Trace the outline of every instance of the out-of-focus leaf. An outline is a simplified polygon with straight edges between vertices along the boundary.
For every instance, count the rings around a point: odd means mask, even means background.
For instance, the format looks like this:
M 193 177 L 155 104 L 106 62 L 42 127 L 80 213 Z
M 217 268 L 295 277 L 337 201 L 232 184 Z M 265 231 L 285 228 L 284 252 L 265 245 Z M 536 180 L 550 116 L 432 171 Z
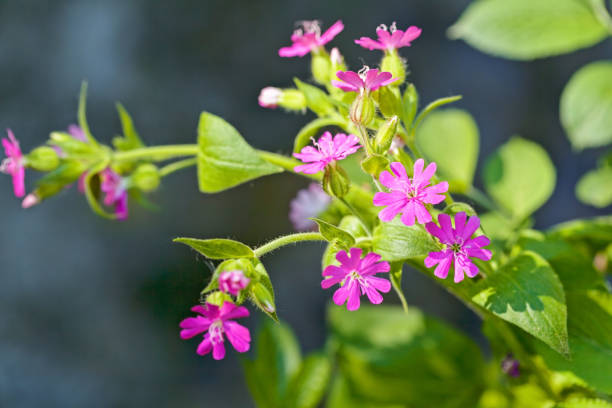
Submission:
M 117 137 L 113 139 L 113 145 L 119 150 L 124 151 L 143 147 L 144 145 L 139 135 L 134 126 L 132 118 L 122 104 L 117 103 L 116 107 L 120 118 L 122 129 L 123 137 Z
M 326 391 L 329 386 L 332 372 L 332 366 L 328 356 L 320 353 L 314 353 L 307 356 L 303 361 L 299 371 L 289 386 L 288 395 L 284 406 L 288 408 L 316 408 L 323 398 Z
M 294 82 L 299 90 L 304 94 L 308 108 L 319 116 L 325 116 L 334 113 L 335 109 L 327 93 L 315 86 L 306 83 L 294 77 Z
M 590 171 L 581 178 L 576 186 L 576 194 L 579 200 L 586 204 L 591 205 L 595 207 L 602 208 L 609 206 L 612 202 L 612 167 L 604 167 Z M 610 113 L 612 116 L 612 109 Z

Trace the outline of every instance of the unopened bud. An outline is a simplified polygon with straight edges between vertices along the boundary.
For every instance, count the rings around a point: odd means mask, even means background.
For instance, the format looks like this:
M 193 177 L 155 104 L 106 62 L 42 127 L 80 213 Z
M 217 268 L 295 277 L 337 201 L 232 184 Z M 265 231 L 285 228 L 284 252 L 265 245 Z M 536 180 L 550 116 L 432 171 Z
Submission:
M 374 145 L 375 147 L 375 151 L 380 154 L 385 154 L 389 150 L 395 136 L 399 119 L 397 116 L 392 116 L 391 118 L 387 119 L 383 125 L 379 129 L 375 137 Z
M 373 101 L 368 94 L 359 94 L 353 102 L 350 109 L 349 116 L 352 122 L 358 125 L 366 126 L 373 120 L 375 113 L 375 106 Z
M 378 89 L 376 94 L 378 101 L 380 111 L 386 118 L 396 115 L 400 115 L 402 111 L 402 107 L 401 96 L 399 89 L 394 87 L 385 86 Z
M 311 66 L 312 74 L 315 81 L 321 84 L 327 84 L 330 79 L 331 67 L 331 63 L 330 56 L 323 49 L 322 51 L 314 52 L 312 53 Z
M 57 168 L 59 164 L 59 158 L 56 150 L 51 147 L 47 146 L 41 146 L 31 151 L 26 157 L 26 161 L 28 166 L 36 170 L 41 171 L 51 171 Z
M 26 209 L 31 207 L 40 203 L 40 198 L 34 193 L 30 193 L 23 199 L 22 204 L 22 208 Z
M 252 296 L 255 303 L 265 311 L 269 313 L 275 313 L 275 309 L 274 300 L 272 295 L 268 289 L 262 284 L 258 282 L 253 285 L 251 291 Z
M 334 47 L 330 53 L 330 58 L 331 64 L 330 77 L 335 78 L 337 71 L 346 71 L 347 69 L 343 57 L 338 49 L 339 48 Z
M 418 99 L 419 101 L 418 93 L 415 87 L 412 83 L 409 83 L 404 93 L 402 102 L 403 108 L 403 121 L 406 126 L 410 126 L 415 118 L 418 107 Z
M 301 111 L 305 110 L 307 106 L 305 97 L 303 93 L 296 89 L 282 89 L 274 87 L 266 87 L 261 90 L 258 98 L 258 102 L 261 107 L 273 109 L 279 106 L 292 111 Z
M 258 98 L 258 102 L 261 107 L 267 108 L 271 108 L 273 109 L 277 107 L 280 102 L 281 97 L 283 92 L 280 88 L 272 87 L 266 87 L 261 90 Z
M 156 166 L 149 163 L 139 165 L 130 177 L 131 184 L 137 188 L 142 191 L 147 192 L 153 191 L 157 189 L 160 183 L 160 177 L 159 172 Z
M 335 163 L 332 163 L 325 168 L 322 184 L 325 192 L 334 197 L 341 198 L 348 193 L 350 186 L 350 181 L 347 174 L 340 166 Z
M 380 67 L 382 72 L 390 72 L 393 76 L 393 78 L 398 78 L 397 82 L 394 82 L 392 86 L 398 87 L 404 82 L 406 73 L 405 64 L 404 60 L 400 58 L 396 50 L 386 51 L 381 63 Z

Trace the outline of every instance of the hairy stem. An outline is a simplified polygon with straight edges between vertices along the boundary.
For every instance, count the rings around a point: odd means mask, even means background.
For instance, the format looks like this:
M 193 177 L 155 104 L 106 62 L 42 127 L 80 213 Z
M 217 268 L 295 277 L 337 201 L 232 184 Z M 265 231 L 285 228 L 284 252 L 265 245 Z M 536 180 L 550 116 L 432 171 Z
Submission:
M 320 181 L 323 177 L 321 173 L 313 174 L 307 174 L 299 173 L 295 172 L 294 168 L 299 165 L 303 163 L 295 159 L 280 154 L 269 152 L 262 150 L 257 150 L 257 152 L 262 159 L 270 163 L 278 166 L 283 168 L 288 171 L 311 179 Z
M 197 144 L 187 144 L 183 145 L 167 145 L 148 147 L 125 151 L 115 152 L 111 158 L 115 162 L 129 161 L 141 159 L 148 159 L 154 161 L 164 161 L 172 158 L 186 156 L 193 156 L 197 155 L 199 149 Z
M 319 233 L 310 232 L 312 233 L 299 233 L 283 236 L 275 239 L 259 247 L 254 250 L 256 257 L 261 257 L 267 253 L 284 246 L 304 241 L 326 241 L 326 239 Z

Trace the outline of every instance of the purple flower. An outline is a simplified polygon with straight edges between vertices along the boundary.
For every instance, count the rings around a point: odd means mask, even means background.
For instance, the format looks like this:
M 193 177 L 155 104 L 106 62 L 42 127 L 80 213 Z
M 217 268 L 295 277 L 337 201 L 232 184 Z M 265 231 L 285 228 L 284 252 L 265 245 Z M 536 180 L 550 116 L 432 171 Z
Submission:
M 235 319 L 249 316 L 249 311 L 244 307 L 239 307 L 230 302 L 225 301 L 221 307 L 208 303 L 204 306 L 199 305 L 192 307 L 191 311 L 201 314 L 201 316 L 185 318 L 180 324 L 181 329 L 180 336 L 183 339 L 189 339 L 201 333 L 206 332 L 203 337 L 203 341 L 199 345 L 197 349 L 197 353 L 203 356 L 212 351 L 213 359 L 220 360 L 225 357 L 224 334 L 235 349 L 241 353 L 248 351 L 250 347 L 250 343 L 251 339 L 249 330 L 245 327 L 233 321 Z
M 8 139 L 3 137 L 2 142 L 6 157 L 0 165 L 0 172 L 11 175 L 12 177 L 13 187 L 14 193 L 16 197 L 23 197 L 25 194 L 25 168 L 23 155 L 18 142 L 13 133 L 10 129 L 7 129 Z
M 448 183 L 444 182 L 428 187 L 431 178 L 436 170 L 436 163 L 430 163 L 423 172 L 424 159 L 419 159 L 414 164 L 413 179 L 409 178 L 403 165 L 399 162 L 394 162 L 390 165 L 395 177 L 387 171 L 383 171 L 380 176 L 380 182 L 391 191 L 387 193 L 383 192 L 376 193 L 373 200 L 374 206 L 388 206 L 379 213 L 379 218 L 383 221 L 388 222 L 394 219 L 397 214 L 402 213 L 401 220 L 405 225 L 410 226 L 415 223 L 415 217 L 418 223 L 424 224 L 431 221 L 431 216 L 423 204 L 437 204 L 444 200 L 444 194 L 448 189 Z
M 501 363 L 501 368 L 504 373 L 511 377 L 515 378 L 520 376 L 520 371 L 519 367 L 520 367 L 519 361 L 515 359 L 511 353 L 508 353 Z
M 238 270 L 232 270 L 230 271 L 225 271 L 220 274 L 218 280 L 219 285 L 219 289 L 223 292 L 228 293 L 234 296 L 238 295 L 240 291 L 247 287 L 250 281 L 250 279 L 246 277 L 242 271 Z
M 422 30 L 415 26 L 410 26 L 404 31 L 397 29 L 395 21 L 389 28 L 386 25 L 382 24 L 377 27 L 376 32 L 378 36 L 378 41 L 372 39 L 368 37 L 362 37 L 354 42 L 367 49 L 372 50 L 378 49 L 381 50 L 394 50 L 399 48 L 411 46 L 411 42 L 420 36 Z
M 425 227 L 428 232 L 439 239 L 441 243 L 445 245 L 445 249 L 437 252 L 430 252 L 424 262 L 427 269 L 437 265 L 434 275 L 444 280 L 447 276 L 452 263 L 454 260 L 454 282 L 458 283 L 464 279 L 464 271 L 470 279 L 477 275 L 479 271 L 478 267 L 471 262 L 470 257 L 474 257 L 486 261 L 490 260 L 492 256 L 491 250 L 481 248 L 490 244 L 490 240 L 483 235 L 474 238 L 470 238 L 481 224 L 478 216 L 472 216 L 466 221 L 466 212 L 460 212 L 455 215 L 455 229 L 451 224 L 451 217 L 447 214 L 439 214 L 438 219 L 440 228 L 433 222 L 429 222 Z
M 337 134 L 333 139 L 330 132 L 326 131 L 317 142 L 314 142 L 315 147 L 309 146 L 304 147 L 300 153 L 293 153 L 294 156 L 307 164 L 296 166 L 293 171 L 309 174 L 314 174 L 324 169 L 328 164 L 345 158 L 349 155 L 356 152 L 361 146 L 357 137 L 351 134 L 347 135 L 342 133 Z
M 349 256 L 343 249 L 337 253 L 336 258 L 340 263 L 340 266 L 332 265 L 327 266 L 322 274 L 325 278 L 321 283 L 322 288 L 326 289 L 338 283 L 342 286 L 334 292 L 333 299 L 334 303 L 341 306 L 348 300 L 347 305 L 347 310 L 352 311 L 357 310 L 360 306 L 360 296 L 366 294 L 371 303 L 376 304 L 382 303 L 383 297 L 378 291 L 385 293 L 389 292 L 391 288 L 391 284 L 388 280 L 373 276 L 378 273 L 389 272 L 390 266 L 387 261 L 380 262 L 381 256 L 373 252 L 368 254 L 361 260 L 362 249 L 358 248 L 351 248 Z
M 279 51 L 279 56 L 284 57 L 293 57 L 297 56 L 302 57 L 311 52 L 319 49 L 329 42 L 345 28 L 341 20 L 338 20 L 326 31 L 322 35 L 319 22 L 315 21 L 305 21 L 301 22 L 301 28 L 295 31 L 291 37 L 292 45 L 288 47 L 282 47 Z
M 392 74 L 389 72 L 381 72 L 377 69 L 371 69 L 365 67 L 357 73 L 353 71 L 338 71 L 336 74 L 340 81 L 336 80 L 331 80 L 332 84 L 346 92 L 357 92 L 361 94 L 368 93 L 388 84 L 395 82 L 399 78 L 392 78 Z
M 280 89 L 275 87 L 266 87 L 261 90 L 258 98 L 258 102 L 261 107 L 273 109 L 277 107 L 284 92 Z
M 312 182 L 306 189 L 299 190 L 297 195 L 290 203 L 290 210 L 289 217 L 296 231 L 310 231 L 316 229 L 316 223 L 309 219 L 317 216 L 327 209 L 331 201 L 331 197 L 325 193 L 320 184 Z
M 125 220 L 128 216 L 128 207 L 127 203 L 128 199 L 127 186 L 127 181 L 118 174 L 109 168 L 107 168 L 101 172 L 101 190 L 105 195 L 103 202 L 105 205 L 110 206 L 114 205 L 115 209 L 115 214 L 118 220 Z

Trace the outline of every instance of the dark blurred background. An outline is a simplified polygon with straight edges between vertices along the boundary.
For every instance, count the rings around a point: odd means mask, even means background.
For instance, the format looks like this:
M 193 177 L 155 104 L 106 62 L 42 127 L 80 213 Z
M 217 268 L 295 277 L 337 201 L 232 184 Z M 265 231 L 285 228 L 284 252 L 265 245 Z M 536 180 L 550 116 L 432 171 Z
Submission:
M 457 106 L 471 111 L 481 131 L 481 160 L 515 133 L 543 144 L 558 168 L 557 188 L 551 200 L 535 214 L 539 228 L 572 218 L 595 215 L 599 212 L 576 202 L 573 188 L 580 175 L 593 167 L 598 150 L 573 154 L 558 121 L 558 103 L 561 90 L 573 72 L 590 61 L 611 56 L 612 41 L 570 55 L 527 63 L 495 59 L 445 37 L 445 30 L 457 19 L 469 0 L 335 1 L 174 1 L 0 0 L 0 128 L 12 127 L 26 152 L 44 141 L 51 130 L 61 130 L 74 121 L 81 79 L 89 80 L 89 121 L 95 135 L 106 142 L 120 129 L 113 102 L 121 101 L 132 114 L 140 133 L 148 144 L 194 143 L 199 111 L 208 110 L 233 123 L 253 146 L 274 151 L 290 152 L 294 134 L 310 117 L 261 109 L 256 98 L 262 86 L 290 86 L 292 77 L 309 78 L 309 58 L 280 59 L 276 49 L 288 44 L 295 20 L 322 19 L 325 27 L 341 18 L 346 30 L 335 41 L 353 69 L 376 63 L 381 54 L 358 48 L 352 41 L 362 35 L 373 36 L 377 24 L 397 21 L 399 29 L 415 23 L 425 31 L 411 48 L 402 50 L 423 101 L 458 93 L 465 97 Z M 292 230 L 286 215 L 290 198 L 308 182 L 288 174 L 274 175 L 214 196 L 197 192 L 195 171 L 189 169 L 165 179 L 161 189 L 150 198 L 162 208 L 157 213 L 132 206 L 128 222 L 111 222 L 95 216 L 74 188 L 26 212 L 11 194 L 10 177 L 0 177 L 2 233 L 0 239 L 0 407 L 141 407 L 252 406 L 234 351 L 221 363 L 195 355 L 197 340 L 180 341 L 177 324 L 188 315 L 208 277 L 208 267 L 186 247 L 171 243 L 173 236 L 230 237 L 255 245 Z M 321 347 L 324 341 L 324 310 L 331 293 L 319 290 L 321 244 L 309 244 L 281 249 L 264 260 L 276 286 L 278 314 L 292 326 L 305 350 Z M 408 301 L 470 333 L 478 342 L 479 321 L 438 286 L 416 273 L 407 273 L 404 284 Z M 255 312 L 248 324 L 254 328 L 263 317 Z M 26 184 L 33 186 L 32 172 Z

